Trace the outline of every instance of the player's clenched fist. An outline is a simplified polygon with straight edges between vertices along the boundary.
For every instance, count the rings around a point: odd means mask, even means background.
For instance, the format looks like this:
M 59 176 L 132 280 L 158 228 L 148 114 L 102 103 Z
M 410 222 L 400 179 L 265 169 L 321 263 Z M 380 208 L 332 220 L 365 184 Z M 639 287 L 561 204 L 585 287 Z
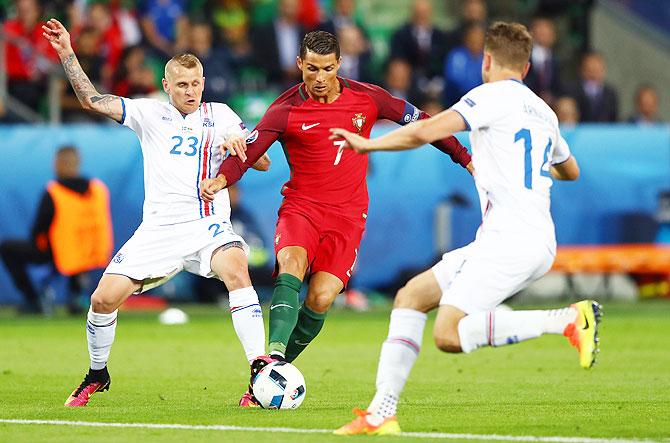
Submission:
M 247 158 L 246 153 L 246 144 L 244 139 L 240 137 L 230 137 L 220 147 L 223 152 L 227 151 L 230 155 L 239 157 L 241 161 L 245 162 Z
M 332 134 L 328 139 L 333 140 L 345 139 L 345 144 L 341 147 L 347 149 L 345 148 L 351 149 L 360 154 L 368 153 L 369 149 L 370 140 L 357 134 L 351 132 L 340 128 L 333 128 L 329 130 Z
M 213 179 L 205 179 L 201 181 L 200 186 L 200 196 L 204 201 L 209 202 L 213 201 L 216 193 L 222 189 L 226 187 L 227 183 L 225 176 L 221 175 Z
M 70 35 L 64 25 L 56 19 L 52 18 L 43 25 L 42 24 L 43 35 L 50 43 L 59 55 L 66 54 L 72 52 L 72 49 L 70 41 Z

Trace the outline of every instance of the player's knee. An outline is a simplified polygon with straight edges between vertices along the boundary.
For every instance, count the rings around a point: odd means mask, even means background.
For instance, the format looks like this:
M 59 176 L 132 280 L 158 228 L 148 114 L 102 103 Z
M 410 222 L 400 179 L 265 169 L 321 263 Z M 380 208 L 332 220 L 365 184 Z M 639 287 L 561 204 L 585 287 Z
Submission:
M 230 266 L 227 266 L 217 273 L 226 286 L 228 291 L 232 291 L 243 288 L 248 287 L 252 285 L 250 279 L 246 262 L 241 263 L 235 263 Z
M 106 314 L 114 312 L 118 307 L 118 297 L 116 297 L 111 293 L 98 286 L 94 292 L 91 296 L 91 308 L 93 312 L 102 314 Z
M 307 268 L 307 260 L 305 255 L 294 251 L 281 250 L 277 256 L 277 259 L 280 273 L 288 273 L 297 276 L 305 275 L 304 274 Z
M 460 341 L 457 333 L 453 334 L 435 334 L 434 337 L 435 344 L 438 349 L 444 352 L 451 353 L 458 353 L 462 352 Z
M 305 301 L 306 306 L 311 310 L 317 313 L 324 313 L 328 311 L 334 300 L 337 295 L 333 295 L 330 291 L 323 290 L 320 290 L 309 293 Z

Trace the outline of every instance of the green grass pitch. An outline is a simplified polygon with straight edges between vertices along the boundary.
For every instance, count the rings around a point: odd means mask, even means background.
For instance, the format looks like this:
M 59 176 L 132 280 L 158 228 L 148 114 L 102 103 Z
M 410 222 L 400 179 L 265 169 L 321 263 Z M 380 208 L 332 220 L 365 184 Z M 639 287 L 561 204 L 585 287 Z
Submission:
M 121 313 L 109 366 L 112 377 L 111 391 L 94 395 L 87 408 L 69 409 L 61 406 L 72 389 L 82 380 L 87 364 L 84 318 L 18 318 L 8 311 L 0 311 L 0 419 L 30 419 L 128 423 L 155 423 L 313 429 L 334 429 L 352 418 L 351 407 L 366 407 L 373 393 L 377 358 L 388 327 L 388 308 L 362 314 L 333 310 L 321 335 L 296 362 L 307 380 L 307 398 L 297 411 L 243 410 L 236 406 L 247 380 L 248 369 L 227 312 L 213 307 L 185 307 L 192 320 L 183 326 L 160 326 L 156 314 Z M 402 431 L 517 436 L 593 438 L 666 439 L 670 436 L 670 304 L 667 300 L 629 304 L 604 302 L 605 316 L 601 329 L 602 349 L 598 363 L 591 372 L 579 368 L 576 351 L 561 336 L 549 336 L 512 346 L 481 350 L 469 355 L 446 355 L 436 350 L 431 341 L 432 321 L 428 324 L 420 356 L 401 399 L 399 414 Z M 157 441 L 199 442 L 204 441 L 305 441 L 344 441 L 348 438 L 321 434 L 286 434 L 245 431 L 171 429 L 109 428 L 0 423 L 0 442 Z M 375 441 L 428 441 L 398 436 Z M 349 440 L 376 440 L 363 437 Z

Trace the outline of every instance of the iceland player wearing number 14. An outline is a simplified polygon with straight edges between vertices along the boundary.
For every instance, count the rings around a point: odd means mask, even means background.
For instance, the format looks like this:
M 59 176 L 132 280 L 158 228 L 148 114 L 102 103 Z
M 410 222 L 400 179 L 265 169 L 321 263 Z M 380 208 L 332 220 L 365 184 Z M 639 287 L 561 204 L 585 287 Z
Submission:
M 275 240 L 277 273 L 270 311 L 269 353 L 271 357 L 293 361 L 318 334 L 323 325 L 327 311 L 338 294 L 347 284 L 351 276 L 364 230 L 368 208 L 368 197 L 366 181 L 367 157 L 342 148 L 343 141 L 329 141 L 329 129 L 343 125 L 368 138 L 375 121 L 387 119 L 403 125 L 429 116 L 404 100 L 394 97 L 380 87 L 338 77 L 337 72 L 341 61 L 338 41 L 332 34 L 322 31 L 313 31 L 304 36 L 297 61 L 304 82 L 285 91 L 269 108 L 247 141 L 248 160 L 230 157 L 223 162 L 217 178 L 205 180 L 201 186 L 201 194 L 205 200 L 212 199 L 216 192 L 236 182 L 253 163 L 278 139 L 282 144 L 291 170 L 290 180 L 282 187 L 283 202 L 279 211 Z M 467 169 L 470 165 L 470 154 L 453 136 L 433 142 L 435 147 L 450 155 L 453 161 Z M 303 278 L 308 272 L 311 276 L 306 300 L 300 308 L 298 298 Z M 256 361 L 251 370 L 257 369 L 271 359 Z
M 412 124 L 371 141 L 345 129 L 333 128 L 333 139 L 346 141 L 345 146 L 363 154 L 372 151 L 393 151 L 415 148 L 431 140 L 466 130 L 470 131 L 475 181 L 481 204 L 482 222 L 474 241 L 465 247 L 448 252 L 435 266 L 411 279 L 396 295 L 387 338 L 382 347 L 377 374 L 376 393 L 367 410 L 355 410 L 357 418 L 334 432 L 339 435 L 387 435 L 401 432 L 395 413 L 398 400 L 420 350 L 427 313 L 438 308 L 433 334 L 436 346 L 446 352 L 471 352 L 481 347 L 509 345 L 548 334 L 564 334 L 578 350 L 580 364 L 584 369 L 592 368 L 598 349 L 597 329 L 600 316 L 600 305 L 593 300 L 584 300 L 562 309 L 514 311 L 495 310 L 500 303 L 546 273 L 552 265 L 556 251 L 555 230 L 550 211 L 550 190 L 553 178 L 560 180 L 576 180 L 579 175 L 579 168 L 559 130 L 557 117 L 548 105 L 521 82 L 529 68 L 532 39 L 524 26 L 517 23 L 498 22 L 491 25 L 486 34 L 482 70 L 484 84 L 473 89 L 451 108 L 429 119 Z
M 53 18 L 43 26 L 44 36 L 58 53 L 66 74 L 83 107 L 88 110 L 104 115 L 132 129 L 139 138 L 144 160 L 145 197 L 142 223 L 109 264 L 92 296 L 86 329 L 90 359 L 90 368 L 83 381 L 67 400 L 65 406 L 86 406 L 92 393 L 109 389 L 110 382 L 107 364 L 115 334 L 118 307 L 133 293 L 139 293 L 161 284 L 183 269 L 205 277 L 218 277 L 227 285 L 233 324 L 249 362 L 265 353 L 264 325 L 257 295 L 249 278 L 246 252 L 248 248 L 243 239 L 233 231 L 230 221 L 230 205 L 227 192 L 218 195 L 216 200 L 206 202 L 199 198 L 199 182 L 217 172 L 224 151 L 245 158 L 243 141 L 248 132 L 237 115 L 225 104 L 200 102 L 204 85 L 203 68 L 199 60 L 191 54 L 180 54 L 166 63 L 163 86 L 170 99 L 169 103 L 151 99 L 131 99 L 99 94 L 82 69 L 72 49 L 69 34 L 63 25 Z M 265 170 L 269 167 L 269 158 L 260 156 L 254 168 Z

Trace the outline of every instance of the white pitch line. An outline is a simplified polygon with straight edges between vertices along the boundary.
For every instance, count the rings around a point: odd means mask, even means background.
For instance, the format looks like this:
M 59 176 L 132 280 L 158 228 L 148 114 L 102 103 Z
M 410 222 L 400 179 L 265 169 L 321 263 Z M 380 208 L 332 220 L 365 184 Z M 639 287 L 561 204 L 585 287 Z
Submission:
M 123 423 L 53 420 L 5 419 L 0 419 L 0 424 L 45 425 L 94 427 L 161 429 L 205 430 L 216 431 L 278 432 L 283 433 L 308 434 L 320 434 L 333 433 L 328 429 L 307 429 L 276 427 L 251 427 L 224 425 L 198 425 L 176 424 L 146 423 Z M 488 434 L 469 434 L 422 432 L 403 432 L 400 437 L 443 439 L 513 441 L 522 442 L 573 443 L 623 443 L 650 442 L 654 440 L 642 439 L 621 439 L 549 436 L 523 436 Z

